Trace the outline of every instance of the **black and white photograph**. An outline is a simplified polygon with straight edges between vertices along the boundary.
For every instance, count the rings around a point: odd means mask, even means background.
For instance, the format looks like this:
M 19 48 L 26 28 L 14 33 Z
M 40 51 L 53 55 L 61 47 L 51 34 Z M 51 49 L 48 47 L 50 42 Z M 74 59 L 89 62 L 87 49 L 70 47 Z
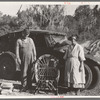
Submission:
M 61 2 L 21 2 L 15 1 L 17 2 L 0 2 L 0 98 L 5 97 L 9 97 L 22 98 L 20 97 L 28 98 L 26 97 L 33 98 L 53 98 L 84 97 L 100 97 L 100 2 L 69 2 L 65 1 Z

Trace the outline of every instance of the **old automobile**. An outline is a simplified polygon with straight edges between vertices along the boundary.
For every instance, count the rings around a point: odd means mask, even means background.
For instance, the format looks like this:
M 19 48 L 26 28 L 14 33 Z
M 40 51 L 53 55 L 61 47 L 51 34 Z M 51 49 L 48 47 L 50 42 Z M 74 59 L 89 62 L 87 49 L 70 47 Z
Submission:
M 64 62 L 63 58 L 64 52 L 64 48 L 68 48 L 67 47 L 70 43 L 67 38 L 67 37 L 66 33 L 57 32 L 44 30 L 36 30 L 30 29 L 30 37 L 34 40 L 36 47 L 37 55 L 37 59 L 39 59 L 41 57 L 45 58 L 47 54 L 48 55 L 52 55 L 58 59 L 59 60 L 58 67 L 60 71 L 60 75 L 59 82 L 58 86 L 63 86 L 64 80 Z M 5 79 L 9 80 L 16 79 L 14 80 L 18 79 L 19 75 L 18 72 L 20 72 L 19 66 L 16 61 L 15 50 L 16 41 L 21 35 L 21 30 L 18 31 L 10 32 L 4 35 L 1 35 L 0 38 L 0 77 L 1 79 Z M 85 67 L 85 71 L 86 83 L 85 88 L 87 89 L 91 89 L 95 87 L 99 84 L 100 76 L 100 59 L 95 59 L 97 58 L 90 53 L 86 53 L 85 56 L 86 56 Z M 60 45 L 58 45 L 62 42 L 64 44 Z M 63 42 L 64 41 L 66 42 Z

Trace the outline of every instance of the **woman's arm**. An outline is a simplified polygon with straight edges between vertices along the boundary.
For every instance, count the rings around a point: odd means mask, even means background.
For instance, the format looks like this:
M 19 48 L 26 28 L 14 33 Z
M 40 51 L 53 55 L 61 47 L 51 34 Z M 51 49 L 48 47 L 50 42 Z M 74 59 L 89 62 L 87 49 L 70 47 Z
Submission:
M 85 56 L 83 47 L 80 46 L 79 53 L 79 58 L 80 64 L 79 71 L 83 71 L 82 70 L 84 66 L 84 64 Z
M 79 71 L 81 72 L 83 68 L 84 64 L 84 61 L 80 61 Z

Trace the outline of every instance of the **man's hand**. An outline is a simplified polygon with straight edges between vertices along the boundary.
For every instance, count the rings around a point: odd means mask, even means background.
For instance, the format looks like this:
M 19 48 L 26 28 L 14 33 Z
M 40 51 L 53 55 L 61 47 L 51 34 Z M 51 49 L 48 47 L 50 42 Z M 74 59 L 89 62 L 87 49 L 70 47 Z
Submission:
M 33 64 L 37 63 L 36 62 L 36 60 L 34 60 Z
M 79 67 L 79 72 L 83 71 L 82 70 L 82 66 Z
M 21 64 L 21 62 L 20 58 L 17 58 L 18 63 Z

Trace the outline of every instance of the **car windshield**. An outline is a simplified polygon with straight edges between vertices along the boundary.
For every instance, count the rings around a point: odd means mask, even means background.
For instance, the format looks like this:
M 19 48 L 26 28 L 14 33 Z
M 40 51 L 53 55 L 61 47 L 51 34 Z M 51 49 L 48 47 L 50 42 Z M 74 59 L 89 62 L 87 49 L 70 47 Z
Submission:
M 66 36 L 62 35 L 45 35 L 45 39 L 48 47 L 54 47 L 55 44 L 61 41 L 66 39 Z

